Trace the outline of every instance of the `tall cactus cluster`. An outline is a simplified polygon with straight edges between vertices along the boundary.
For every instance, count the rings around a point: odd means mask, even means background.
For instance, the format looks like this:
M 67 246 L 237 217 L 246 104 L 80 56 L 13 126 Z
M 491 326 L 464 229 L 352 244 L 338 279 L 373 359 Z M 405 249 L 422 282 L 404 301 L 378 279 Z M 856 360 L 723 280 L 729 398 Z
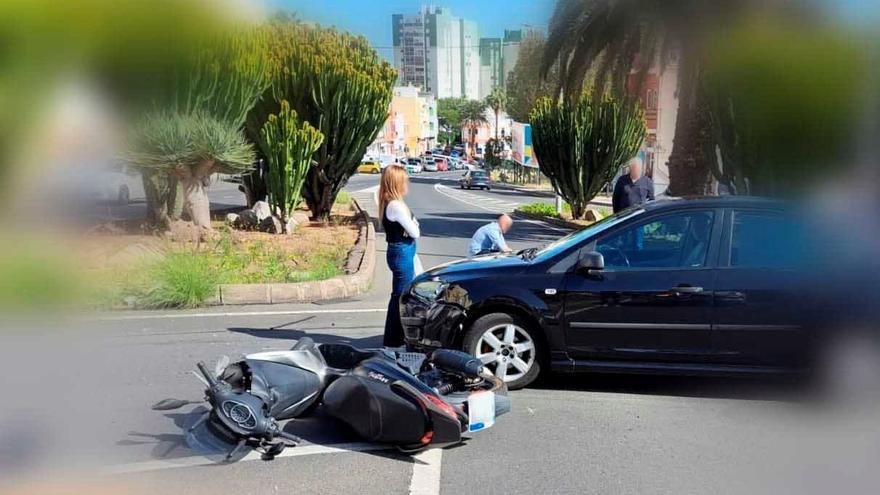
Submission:
M 288 233 L 288 222 L 290 215 L 300 200 L 301 190 L 311 163 L 312 156 L 324 140 L 323 134 L 306 122 L 300 122 L 296 112 L 291 109 L 287 101 L 282 101 L 280 112 L 269 116 L 261 131 L 260 147 L 267 151 L 266 157 L 269 165 L 265 178 L 268 195 L 268 201 L 273 210 L 277 212 L 285 233 Z
M 549 179 L 557 193 L 570 204 L 573 218 L 582 218 L 586 211 L 587 205 L 614 176 L 621 166 L 637 153 L 646 135 L 646 128 L 643 108 L 633 101 L 606 96 L 600 100 L 588 94 L 584 94 L 575 100 L 564 99 L 558 103 L 546 97 L 538 100 L 530 115 L 532 128 L 533 148 L 541 170 Z
M 365 152 L 386 119 L 397 72 L 386 62 L 382 61 L 366 39 L 330 29 L 289 22 L 277 22 L 270 27 L 270 67 L 273 72 L 272 86 L 248 115 L 247 130 L 249 137 L 258 144 L 259 151 L 266 157 L 271 151 L 260 145 L 258 136 L 270 115 L 277 114 L 282 101 L 288 101 L 291 109 L 323 134 L 324 141 L 315 153 L 302 190 L 302 195 L 315 219 L 326 221 L 338 193 L 356 171 Z

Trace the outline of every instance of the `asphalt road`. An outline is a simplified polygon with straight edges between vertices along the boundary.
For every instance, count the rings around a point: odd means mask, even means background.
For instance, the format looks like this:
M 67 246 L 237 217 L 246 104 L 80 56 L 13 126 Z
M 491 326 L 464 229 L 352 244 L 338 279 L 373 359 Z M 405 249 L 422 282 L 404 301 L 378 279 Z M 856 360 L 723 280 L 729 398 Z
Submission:
M 190 373 L 198 359 L 211 363 L 224 354 L 234 359 L 248 352 L 287 348 L 305 334 L 320 342 L 343 341 L 366 347 L 379 345 L 390 286 L 383 239 L 380 233 L 376 279 L 372 291 L 356 299 L 299 305 L 212 308 L 196 311 L 114 313 L 103 319 L 64 323 L 66 334 L 9 335 L 0 348 L 3 390 L 15 394 L 14 408 L 0 406 L 0 482 L 30 477 L 66 486 L 94 482 L 117 494 L 123 487 L 134 493 L 353 493 L 371 494 L 544 493 L 823 493 L 856 480 L 853 470 L 826 472 L 828 458 L 876 459 L 876 437 L 852 432 L 855 439 L 868 439 L 860 450 L 830 448 L 826 437 L 806 434 L 830 429 L 789 398 L 787 388 L 737 380 L 600 375 L 552 376 L 535 387 L 513 393 L 513 411 L 459 447 L 425 452 L 414 458 L 360 442 L 350 433 L 321 415 L 285 426 L 308 442 L 270 463 L 252 457 L 233 465 L 212 465 L 187 449 L 179 427 L 192 419 L 189 408 L 163 414 L 149 409 L 150 404 L 168 397 L 199 399 L 201 386 Z M 456 172 L 413 177 L 408 203 L 422 224 L 418 248 L 421 265 L 428 267 L 464 256 L 468 238 L 477 227 L 518 204 L 543 199 L 503 190 L 465 192 L 456 188 Z M 517 221 L 507 238 L 514 249 L 551 241 L 565 232 L 538 222 Z M 375 214 L 376 176 L 355 176 L 346 188 Z M 804 452 L 823 454 L 807 462 Z

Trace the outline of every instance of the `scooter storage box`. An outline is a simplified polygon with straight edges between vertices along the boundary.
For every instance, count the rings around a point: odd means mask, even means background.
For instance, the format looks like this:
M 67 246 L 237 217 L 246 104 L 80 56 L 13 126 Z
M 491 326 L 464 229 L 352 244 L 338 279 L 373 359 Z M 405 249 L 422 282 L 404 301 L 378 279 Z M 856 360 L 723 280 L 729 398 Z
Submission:
M 349 376 L 338 377 L 325 391 L 323 401 L 325 409 L 330 415 L 349 425 L 360 436 L 369 441 L 399 444 L 419 444 L 428 429 L 427 421 L 421 407 L 409 399 L 397 394 L 387 383 L 364 376 Z

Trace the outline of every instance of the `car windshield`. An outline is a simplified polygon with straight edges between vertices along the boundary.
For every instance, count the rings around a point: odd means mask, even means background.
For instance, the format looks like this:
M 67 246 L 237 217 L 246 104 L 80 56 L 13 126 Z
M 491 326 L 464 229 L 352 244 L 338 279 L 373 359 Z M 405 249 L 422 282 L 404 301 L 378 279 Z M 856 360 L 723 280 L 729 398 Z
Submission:
M 482 171 L 475 171 L 473 174 L 474 178 L 486 178 L 486 173 Z
M 541 261 L 554 257 L 558 254 L 563 252 L 574 246 L 581 244 L 585 240 L 628 219 L 632 218 L 645 212 L 644 208 L 629 208 L 605 218 L 582 229 L 571 233 L 537 250 L 531 258 L 536 260 Z

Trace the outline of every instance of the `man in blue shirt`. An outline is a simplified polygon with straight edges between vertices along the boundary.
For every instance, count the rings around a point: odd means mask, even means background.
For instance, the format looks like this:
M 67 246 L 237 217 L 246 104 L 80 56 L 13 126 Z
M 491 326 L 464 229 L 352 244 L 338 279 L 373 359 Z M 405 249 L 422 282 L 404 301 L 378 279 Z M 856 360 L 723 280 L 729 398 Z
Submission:
M 511 228 L 513 221 L 511 217 L 506 214 L 500 214 L 496 221 L 479 228 L 473 236 L 469 244 L 468 252 L 468 256 L 472 257 L 481 253 L 494 252 L 502 252 L 506 253 L 511 252 L 504 239 L 504 234 Z
M 654 186 L 652 180 L 643 174 L 642 159 L 635 157 L 629 161 L 629 173 L 622 176 L 618 179 L 614 188 L 612 200 L 613 206 L 613 212 L 617 212 L 633 206 L 654 200 Z

